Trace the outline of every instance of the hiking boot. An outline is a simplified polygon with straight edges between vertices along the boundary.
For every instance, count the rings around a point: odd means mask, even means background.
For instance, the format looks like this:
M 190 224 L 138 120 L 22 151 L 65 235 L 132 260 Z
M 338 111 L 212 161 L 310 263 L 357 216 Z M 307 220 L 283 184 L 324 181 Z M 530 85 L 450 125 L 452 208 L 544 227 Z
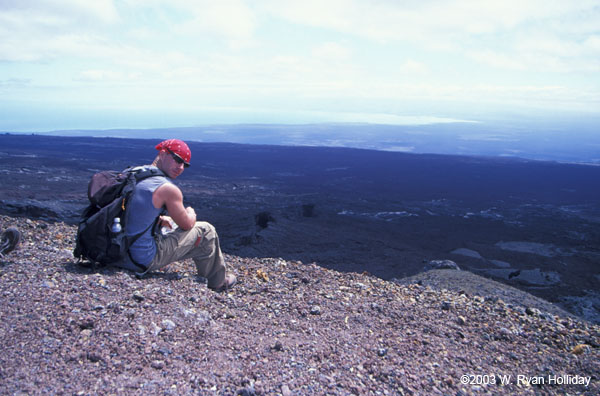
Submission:
M 214 289 L 215 292 L 221 292 L 226 291 L 232 288 L 237 282 L 235 275 L 231 273 L 227 273 L 224 280 L 222 284 Z
M 0 241 L 0 257 L 14 250 L 20 242 L 21 236 L 20 232 L 14 227 L 10 227 L 1 234 Z

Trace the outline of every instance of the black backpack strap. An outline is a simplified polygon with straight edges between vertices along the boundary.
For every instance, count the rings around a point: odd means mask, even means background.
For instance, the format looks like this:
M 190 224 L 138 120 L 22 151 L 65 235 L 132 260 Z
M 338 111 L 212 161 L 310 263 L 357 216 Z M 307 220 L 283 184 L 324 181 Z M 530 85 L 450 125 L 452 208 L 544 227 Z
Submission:
M 139 263 L 134 260 L 129 250 L 128 251 L 128 256 L 132 264 L 134 265 L 143 272 L 146 272 L 148 269 L 148 267 Z
M 138 183 L 143 180 L 150 177 L 158 176 L 167 177 L 160 169 L 153 167 L 151 168 L 141 169 L 133 172 L 135 172 L 136 183 Z

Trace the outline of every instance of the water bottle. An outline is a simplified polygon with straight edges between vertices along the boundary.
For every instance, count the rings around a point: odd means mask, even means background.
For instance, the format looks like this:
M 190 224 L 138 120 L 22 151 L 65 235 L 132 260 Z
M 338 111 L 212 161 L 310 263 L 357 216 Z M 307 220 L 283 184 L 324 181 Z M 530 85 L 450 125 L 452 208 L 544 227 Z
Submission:
M 121 232 L 122 230 L 122 228 L 120 222 L 120 218 L 118 217 L 116 217 L 111 228 L 111 231 L 116 234 Z

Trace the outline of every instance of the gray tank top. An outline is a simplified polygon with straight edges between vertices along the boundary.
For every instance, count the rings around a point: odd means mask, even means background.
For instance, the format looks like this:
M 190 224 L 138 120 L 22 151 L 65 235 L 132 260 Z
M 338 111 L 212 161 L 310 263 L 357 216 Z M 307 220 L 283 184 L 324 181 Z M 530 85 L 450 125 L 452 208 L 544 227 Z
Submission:
M 132 259 L 138 264 L 148 266 L 152 261 L 156 253 L 156 243 L 153 234 L 153 224 L 158 216 L 163 212 L 163 208 L 155 208 L 152 202 L 152 196 L 155 190 L 163 184 L 171 182 L 168 178 L 160 176 L 154 176 L 141 181 L 136 186 L 127 211 L 126 226 L 126 236 L 134 236 L 146 230 L 130 247 L 129 250 Z M 143 168 L 149 168 L 148 165 Z

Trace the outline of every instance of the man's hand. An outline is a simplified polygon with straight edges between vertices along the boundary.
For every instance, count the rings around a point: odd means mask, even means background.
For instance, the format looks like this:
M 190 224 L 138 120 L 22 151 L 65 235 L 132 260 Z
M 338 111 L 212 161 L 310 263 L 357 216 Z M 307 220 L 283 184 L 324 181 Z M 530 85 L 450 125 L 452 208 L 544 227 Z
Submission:
M 174 223 L 170 216 L 165 216 L 167 215 L 163 216 L 160 216 L 160 227 L 165 227 L 171 229 L 173 229 Z
M 194 218 L 194 223 L 197 218 L 195 211 L 192 207 L 188 207 L 187 206 L 186 211 L 188 214 L 190 216 Z

